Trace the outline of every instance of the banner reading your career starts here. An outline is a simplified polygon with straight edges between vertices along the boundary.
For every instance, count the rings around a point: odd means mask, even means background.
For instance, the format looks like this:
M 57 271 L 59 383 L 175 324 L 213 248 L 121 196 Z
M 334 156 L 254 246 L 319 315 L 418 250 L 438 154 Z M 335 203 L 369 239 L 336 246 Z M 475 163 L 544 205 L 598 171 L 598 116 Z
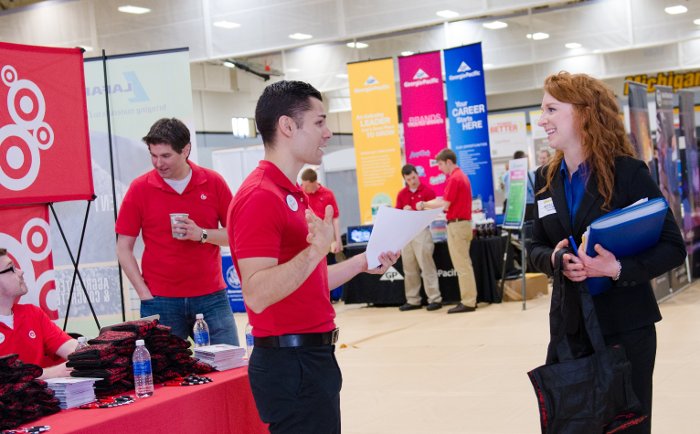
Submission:
M 354 143 L 357 165 L 357 176 L 360 217 L 363 224 L 371 223 L 379 207 L 384 206 L 392 206 L 397 193 L 402 188 L 400 139 L 398 133 L 398 121 L 393 62 L 392 58 L 372 61 L 348 64 L 348 76 L 351 102 Z
M 406 162 L 415 166 L 421 181 L 432 188 L 439 197 L 443 194 L 445 179 L 445 175 L 440 172 L 434 159 L 436 154 L 448 145 L 445 124 L 446 115 L 442 79 L 440 52 L 430 52 L 406 57 L 398 57 L 400 80 L 404 141 Z
M 450 121 L 450 144 L 457 156 L 457 163 L 470 180 L 474 200 L 481 199 L 482 208 L 487 217 L 495 218 L 495 208 L 492 169 L 489 140 L 489 135 L 481 43 L 444 50 L 444 60 L 446 81 L 448 114 Z

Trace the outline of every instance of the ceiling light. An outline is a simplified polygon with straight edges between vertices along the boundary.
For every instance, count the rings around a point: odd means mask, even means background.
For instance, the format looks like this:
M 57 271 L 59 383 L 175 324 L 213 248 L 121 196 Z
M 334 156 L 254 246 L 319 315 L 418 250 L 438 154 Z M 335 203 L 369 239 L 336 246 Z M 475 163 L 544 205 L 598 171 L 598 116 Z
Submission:
M 302 40 L 311 39 L 312 37 L 312 35 L 303 33 L 294 33 L 289 35 L 289 38 L 297 40 Z
M 667 14 L 671 15 L 682 14 L 687 12 L 688 11 L 687 7 L 686 7 L 682 5 L 673 5 L 675 6 L 670 6 L 665 8 L 664 10 Z
M 227 60 L 223 62 L 223 65 L 229 68 L 235 68 L 235 64 L 232 62 Z
M 129 5 L 126 5 L 118 7 L 118 11 L 125 13 L 136 14 L 143 14 L 151 12 L 151 9 L 148 8 Z
M 508 27 L 508 24 L 504 22 L 495 20 L 497 21 L 495 21 L 482 23 L 482 26 L 488 29 L 495 30 L 506 28 Z
M 577 49 L 582 47 L 582 44 L 575 42 L 565 43 L 565 47 L 569 49 Z
M 440 17 L 448 19 L 453 18 L 459 17 L 459 13 L 451 10 L 441 10 L 436 12 L 436 15 Z
M 699 25 L 700 27 L 700 17 L 699 19 L 696 19 L 692 22 L 696 25 Z
M 336 77 L 342 79 L 346 79 L 348 78 L 348 74 L 342 73 L 338 73 L 340 74 L 336 74 Z
M 550 36 L 549 34 L 541 32 L 537 32 L 533 34 L 528 33 L 526 36 L 529 39 L 537 40 L 541 40 L 549 38 Z
M 369 45 L 365 43 L 361 42 L 350 42 L 345 45 L 350 48 L 363 49 L 368 47 Z
M 402 51 L 401 54 L 403 56 L 410 56 L 414 54 L 414 52 L 412 51 Z
M 225 29 L 230 29 L 239 28 L 241 25 L 238 23 L 228 21 L 224 20 L 220 20 L 222 21 L 217 21 L 212 24 L 216 27 L 217 27 Z

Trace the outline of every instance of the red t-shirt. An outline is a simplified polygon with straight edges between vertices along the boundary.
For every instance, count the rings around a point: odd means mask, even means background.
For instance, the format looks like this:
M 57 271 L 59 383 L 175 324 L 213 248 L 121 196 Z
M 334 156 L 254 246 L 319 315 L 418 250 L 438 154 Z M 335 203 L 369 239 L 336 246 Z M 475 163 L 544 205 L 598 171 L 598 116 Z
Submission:
M 218 245 L 189 240 L 177 240 L 172 237 L 169 213 L 188 213 L 190 218 L 201 228 L 218 228 L 220 223 L 225 226 L 228 208 L 232 199 L 230 190 L 222 177 L 217 173 L 189 162 L 193 176 L 182 194 L 177 194 L 154 169 L 135 179 L 126 194 L 120 209 L 116 224 L 116 233 L 135 237 L 142 233 L 144 244 L 141 269 L 144 279 L 153 295 L 169 297 L 192 297 L 210 294 L 226 287 L 222 276 L 220 250 Z
M 414 193 L 408 187 L 404 187 L 397 195 L 396 208 L 403 209 L 405 205 L 410 205 L 411 209 L 415 210 L 417 202 L 421 201 L 425 202 L 433 199 L 437 196 L 432 188 L 421 183 L 420 184 Z
M 309 202 L 309 206 L 316 215 L 321 218 L 324 218 L 326 206 L 330 204 L 333 209 L 333 218 L 338 218 L 339 212 L 336 200 L 332 191 L 320 185 L 315 193 L 307 193 Z
M 9 328 L 5 323 L 0 323 L 0 355 L 16 353 L 22 362 L 39 365 L 43 368 L 53 366 L 47 362 L 52 359 L 56 352 L 65 342 L 69 341 L 71 337 L 54 324 L 40 308 L 34 305 L 15 304 L 13 308 L 14 318 L 13 322 L 14 328 Z
M 471 220 L 472 210 L 472 197 L 471 186 L 468 178 L 458 166 L 447 177 L 443 197 L 444 200 L 451 203 L 446 213 L 446 220 L 460 219 Z
M 273 163 L 263 160 L 241 185 L 230 207 L 227 228 L 233 261 L 238 270 L 238 260 L 257 257 L 278 258 L 278 264 L 285 264 L 309 245 L 306 240 L 308 229 L 304 213 L 308 206 L 306 195 L 300 187 L 292 183 Z M 298 289 L 258 314 L 248 309 L 249 320 L 253 328 L 253 335 L 257 337 L 274 336 L 286 334 L 317 333 L 328 332 L 335 328 L 334 320 L 335 312 L 330 302 L 326 261 L 325 257 Z

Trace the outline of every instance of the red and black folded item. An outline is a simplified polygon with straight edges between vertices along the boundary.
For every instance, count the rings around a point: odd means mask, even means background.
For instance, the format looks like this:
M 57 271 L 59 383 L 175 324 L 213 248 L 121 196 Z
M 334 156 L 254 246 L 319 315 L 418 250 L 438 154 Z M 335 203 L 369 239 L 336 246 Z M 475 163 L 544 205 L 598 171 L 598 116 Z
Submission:
M 146 343 L 150 351 L 150 349 L 169 351 L 179 349 L 186 349 L 190 347 L 191 343 L 176 336 L 172 335 L 170 336 L 154 336 L 146 338 Z
M 204 362 L 200 361 L 195 361 L 192 366 L 192 368 L 193 372 L 198 374 L 209 373 L 215 371 L 214 367 Z
M 134 343 L 137 338 L 136 333 L 129 331 L 123 331 L 107 330 L 100 333 L 100 335 L 88 341 L 89 344 L 107 344 L 111 343 L 118 344 L 126 342 L 130 342 Z
M 2 376 L 0 376 L 0 385 L 5 384 L 11 384 L 30 381 L 35 378 L 37 378 L 42 375 L 43 369 L 37 365 L 29 364 L 23 364 L 17 368 L 11 368 L 4 372 Z
M 102 328 L 101 333 L 107 330 L 122 331 L 127 331 L 134 332 L 140 337 L 146 336 L 149 331 L 155 328 L 158 324 L 158 320 L 147 320 L 141 319 L 118 324 Z
M 14 367 L 19 360 L 17 354 L 8 354 L 6 355 L 0 356 L 0 374 L 6 370 L 4 369 L 8 369 Z
M 168 326 L 161 324 L 157 324 L 149 333 L 153 336 L 158 336 L 162 335 L 164 336 L 171 335 L 172 331 L 170 326 Z
M 93 344 L 77 350 L 68 356 L 68 361 L 79 360 L 87 360 L 85 359 L 93 360 L 104 359 L 112 357 L 116 354 L 116 349 L 110 344 Z
M 79 359 L 75 360 L 70 358 L 65 366 L 79 369 L 86 369 L 95 368 L 110 367 L 114 365 L 114 361 L 120 358 L 116 353 L 110 356 L 105 358 L 89 359 Z
M 102 381 L 96 382 L 101 386 L 114 384 L 130 375 L 130 370 L 126 369 L 123 367 L 118 367 L 116 368 L 107 368 L 83 370 L 75 370 L 70 374 L 75 377 L 95 377 L 104 379 Z

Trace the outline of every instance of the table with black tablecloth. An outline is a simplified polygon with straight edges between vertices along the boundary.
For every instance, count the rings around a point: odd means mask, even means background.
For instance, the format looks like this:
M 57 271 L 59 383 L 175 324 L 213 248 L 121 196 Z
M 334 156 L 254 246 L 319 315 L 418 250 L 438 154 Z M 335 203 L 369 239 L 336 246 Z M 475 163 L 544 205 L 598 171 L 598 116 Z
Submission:
M 344 285 L 344 298 L 346 303 L 366 303 L 378 306 L 398 306 L 406 302 L 404 289 L 403 270 L 401 259 L 393 266 L 395 272 L 390 271 L 381 276 L 364 273 L 358 275 Z M 471 240 L 470 250 L 477 288 L 478 302 L 499 303 L 501 299 L 498 283 L 500 278 L 505 246 L 505 238 L 500 236 L 495 236 Z M 460 293 L 456 270 L 453 268 L 446 241 L 435 242 L 434 258 L 438 272 L 440 289 L 444 303 L 456 303 L 460 301 Z M 365 251 L 366 245 L 346 246 L 344 252 L 347 257 L 355 256 Z M 425 300 L 424 289 L 420 290 Z

